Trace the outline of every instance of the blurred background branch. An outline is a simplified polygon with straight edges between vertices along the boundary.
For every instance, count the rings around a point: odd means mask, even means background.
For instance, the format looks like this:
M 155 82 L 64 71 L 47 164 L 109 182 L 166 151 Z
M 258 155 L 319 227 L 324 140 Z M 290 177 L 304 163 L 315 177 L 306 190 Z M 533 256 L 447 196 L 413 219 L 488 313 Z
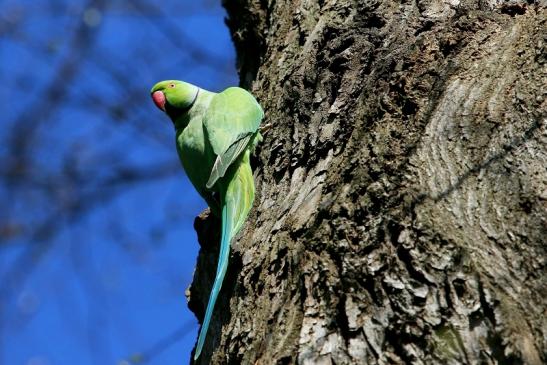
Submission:
M 189 356 L 198 325 L 184 302 L 184 290 L 190 281 L 198 247 L 192 227 L 193 218 L 204 206 L 183 175 L 174 149 L 172 125 L 150 102 L 148 92 L 153 83 L 161 79 L 178 77 L 215 91 L 237 83 L 232 45 L 223 21 L 224 11 L 217 2 L 164 1 L 161 5 L 147 0 L 128 2 L 45 0 L 23 2 L 3 1 L 0 28 L 2 128 L 0 135 L 0 363 L 33 365 L 76 362 L 80 364 L 117 364 L 129 353 L 138 353 L 148 363 L 172 363 Z

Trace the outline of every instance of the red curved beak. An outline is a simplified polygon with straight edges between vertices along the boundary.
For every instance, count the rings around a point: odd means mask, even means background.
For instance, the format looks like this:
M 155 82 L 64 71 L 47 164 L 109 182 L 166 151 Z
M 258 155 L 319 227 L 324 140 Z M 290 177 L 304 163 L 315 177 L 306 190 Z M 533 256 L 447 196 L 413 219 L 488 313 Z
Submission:
M 165 112 L 165 106 L 166 100 L 165 96 L 163 92 L 158 90 L 153 93 L 152 94 L 152 98 L 156 106 L 160 109 Z

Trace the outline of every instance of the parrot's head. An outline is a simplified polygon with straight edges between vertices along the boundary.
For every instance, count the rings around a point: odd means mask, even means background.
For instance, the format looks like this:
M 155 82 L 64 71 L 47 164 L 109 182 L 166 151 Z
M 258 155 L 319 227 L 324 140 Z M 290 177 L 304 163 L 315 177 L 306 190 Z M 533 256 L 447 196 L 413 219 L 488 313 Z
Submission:
M 173 119 L 190 109 L 196 100 L 200 89 L 196 86 L 182 81 L 174 80 L 167 80 L 156 83 L 151 90 L 151 96 L 156 106 L 167 114 Z

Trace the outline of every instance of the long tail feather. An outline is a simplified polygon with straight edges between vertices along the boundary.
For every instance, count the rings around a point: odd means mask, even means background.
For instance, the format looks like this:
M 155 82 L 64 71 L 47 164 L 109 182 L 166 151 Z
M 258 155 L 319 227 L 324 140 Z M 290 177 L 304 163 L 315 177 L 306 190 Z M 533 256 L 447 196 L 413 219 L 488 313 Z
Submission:
M 222 235 L 217 270 L 215 280 L 210 295 L 203 323 L 200 332 L 198 340 L 197 347 L 194 357 L 194 361 L 200 356 L 206 336 L 216 301 L 222 285 L 224 278 L 227 269 L 230 249 L 230 243 L 231 237 L 230 233 L 231 229 L 231 219 L 229 219 L 226 204 L 223 205 L 222 212 Z
M 235 170 L 232 176 L 228 176 L 229 183 L 225 190 L 221 187 L 221 200 L 222 210 L 221 215 L 222 221 L 221 242 L 217 270 L 215 280 L 210 295 L 203 323 L 200 332 L 194 359 L 195 361 L 200 356 L 206 337 L 216 301 L 218 297 L 227 270 L 230 248 L 231 239 L 237 234 L 244 222 L 252 205 L 254 198 L 254 183 L 251 169 L 249 163 L 249 152 L 247 151 Z

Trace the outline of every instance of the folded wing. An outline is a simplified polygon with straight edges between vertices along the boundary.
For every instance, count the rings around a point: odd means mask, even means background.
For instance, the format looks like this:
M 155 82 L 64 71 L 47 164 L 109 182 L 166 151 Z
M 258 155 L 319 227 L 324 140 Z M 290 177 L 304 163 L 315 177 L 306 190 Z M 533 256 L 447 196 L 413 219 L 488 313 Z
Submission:
M 206 137 L 217 157 L 207 183 L 206 187 L 210 189 L 214 186 L 217 181 L 225 175 L 228 169 L 242 154 L 256 136 L 263 116 L 263 112 L 260 106 L 252 95 L 245 90 L 237 87 L 231 87 L 216 95 L 213 99 L 204 117 L 204 122 Z

